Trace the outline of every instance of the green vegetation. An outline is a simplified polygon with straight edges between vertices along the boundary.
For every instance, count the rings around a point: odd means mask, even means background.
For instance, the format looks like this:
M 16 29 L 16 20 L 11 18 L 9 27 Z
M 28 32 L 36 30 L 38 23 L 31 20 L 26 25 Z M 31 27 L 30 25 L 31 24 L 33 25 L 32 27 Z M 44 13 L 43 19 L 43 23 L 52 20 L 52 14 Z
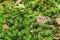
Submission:
M 0 0 L 0 39 L 7 40 L 54 40 L 54 37 L 50 35 L 55 34 L 53 35 L 58 36 L 58 31 L 57 33 L 58 29 L 56 25 L 56 27 L 51 29 L 49 26 L 51 24 L 53 24 L 53 19 L 57 18 L 58 16 L 59 14 L 60 16 L 60 9 L 55 5 L 59 5 L 60 1 L 60 0 L 21 0 L 23 1 L 19 4 L 15 6 L 11 6 L 15 4 L 14 3 L 17 1 L 14 1 L 10 0 L 12 1 L 9 0 L 7 4 L 7 2 L 5 3 L 4 4 L 5 1 Z M 35 16 L 39 16 L 37 15 L 46 16 L 47 16 L 51 18 L 52 19 L 48 22 L 44 24 L 37 25 Z M 9 28 L 8 29 L 7 31 L 4 27 L 3 29 L 3 26 L 4 24 L 8 25 Z M 32 32 L 29 31 L 33 30 L 32 31 Z M 32 24 L 32 29 L 31 27 Z

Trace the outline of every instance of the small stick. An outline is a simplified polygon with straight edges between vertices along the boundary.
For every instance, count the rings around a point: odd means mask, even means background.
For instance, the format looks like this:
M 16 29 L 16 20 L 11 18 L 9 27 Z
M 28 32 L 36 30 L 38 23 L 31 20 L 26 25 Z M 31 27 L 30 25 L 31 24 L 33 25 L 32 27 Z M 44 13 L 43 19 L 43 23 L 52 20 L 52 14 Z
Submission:
M 13 5 L 15 6 L 21 2 L 23 0 L 17 0 L 17 2 Z
M 20 15 L 21 14 L 18 14 L 12 17 L 12 18 L 7 21 L 9 21 Z

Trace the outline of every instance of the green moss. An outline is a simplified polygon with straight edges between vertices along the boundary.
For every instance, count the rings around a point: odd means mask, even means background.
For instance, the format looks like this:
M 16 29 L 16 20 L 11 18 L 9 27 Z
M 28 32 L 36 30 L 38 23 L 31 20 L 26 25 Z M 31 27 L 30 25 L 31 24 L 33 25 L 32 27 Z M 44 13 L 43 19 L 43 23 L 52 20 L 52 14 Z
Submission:
M 50 1 L 46 0 L 42 1 L 44 0 L 22 0 L 21 5 L 24 5 L 25 8 L 20 7 L 16 8 L 16 7 L 20 5 L 16 5 L 14 8 L 14 6 L 10 6 L 14 4 L 15 1 L 16 3 L 16 0 L 11 1 L 13 0 L 9 1 L 11 0 L 7 0 L 11 3 L 3 4 L 1 4 L 0 7 L 0 38 L 2 38 L 4 40 L 44 40 L 42 39 L 47 40 L 53 40 L 53 37 L 50 35 L 55 34 L 53 35 L 58 36 L 57 32 L 58 34 L 57 30 L 58 31 L 57 27 L 50 29 L 49 25 L 52 24 L 54 24 L 53 20 L 54 22 L 53 18 L 54 19 L 59 16 L 57 15 L 60 15 L 60 9 L 55 5 L 59 5 L 60 1 L 60 0 L 55 1 L 57 0 L 48 0 Z M 44 24 L 37 25 L 35 17 L 39 15 L 43 16 L 47 16 L 51 18 L 52 19 L 48 22 Z M 2 25 L 4 24 L 7 24 L 9 28 L 9 30 L 8 31 L 4 29 Z M 0 4 L 1 3 L 3 2 L 0 0 Z M 33 32 L 30 32 L 31 29 Z M 31 27 L 32 25 L 32 29 Z M 51 37 L 52 37 L 52 38 L 51 39 Z

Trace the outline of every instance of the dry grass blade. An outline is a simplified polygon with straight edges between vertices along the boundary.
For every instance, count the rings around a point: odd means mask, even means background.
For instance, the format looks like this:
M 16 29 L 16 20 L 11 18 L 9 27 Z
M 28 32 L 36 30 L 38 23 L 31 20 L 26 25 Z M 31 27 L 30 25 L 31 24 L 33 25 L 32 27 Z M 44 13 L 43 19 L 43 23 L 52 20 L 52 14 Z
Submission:
M 55 40 L 60 40 L 60 37 L 54 37 Z
M 0 3 L 1 5 L 10 3 L 7 1 L 2 2 L 4 3 Z
M 21 2 L 23 0 L 17 0 L 15 4 L 13 5 L 15 6 Z

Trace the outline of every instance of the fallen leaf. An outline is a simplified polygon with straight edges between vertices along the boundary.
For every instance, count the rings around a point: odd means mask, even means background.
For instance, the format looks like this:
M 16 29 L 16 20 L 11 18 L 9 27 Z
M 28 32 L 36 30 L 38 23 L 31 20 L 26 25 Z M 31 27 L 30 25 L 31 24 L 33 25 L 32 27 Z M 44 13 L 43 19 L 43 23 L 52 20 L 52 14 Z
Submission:
M 8 30 L 9 28 L 7 24 L 4 24 L 2 25 L 4 29 Z
M 60 35 L 60 27 L 58 27 L 58 32 Z
M 42 23 L 45 23 L 49 21 L 49 17 L 45 16 L 47 17 L 43 16 L 36 16 L 36 21 L 38 25 Z
M 50 28 L 54 28 L 56 26 L 54 25 L 49 25 Z
M 33 31 L 34 30 L 30 30 L 31 34 Z
M 59 26 L 60 24 L 60 18 L 56 18 L 56 21 Z

